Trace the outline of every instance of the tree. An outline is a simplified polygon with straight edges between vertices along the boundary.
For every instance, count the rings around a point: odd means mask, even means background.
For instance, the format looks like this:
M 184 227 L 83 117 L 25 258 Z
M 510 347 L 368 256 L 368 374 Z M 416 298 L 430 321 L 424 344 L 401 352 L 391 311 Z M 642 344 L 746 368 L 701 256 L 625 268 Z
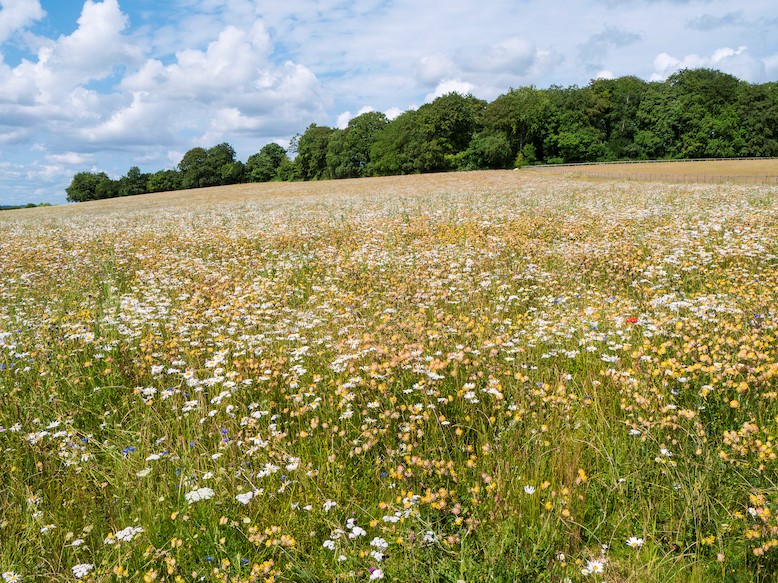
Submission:
M 312 124 L 295 140 L 297 153 L 295 160 L 297 175 L 301 180 L 317 180 L 330 178 L 327 169 L 326 157 L 330 139 L 335 131 L 331 128 Z
M 509 167 L 514 159 L 510 143 L 507 136 L 501 132 L 484 130 L 475 135 L 471 141 L 468 148 L 464 153 L 465 169 L 497 169 Z
M 181 174 L 181 182 L 182 188 L 197 188 L 242 182 L 243 176 L 243 164 L 237 162 L 234 148 L 227 143 L 222 143 L 207 150 L 201 147 L 192 148 L 186 153 L 179 164 L 178 168 Z
M 66 189 L 68 202 L 81 202 L 106 198 L 105 194 L 108 192 L 113 181 L 103 172 L 96 173 L 92 172 L 78 172 L 73 178 L 70 184 Z
M 481 117 L 481 123 L 486 130 L 504 133 L 510 144 L 513 159 L 529 144 L 536 148 L 542 147 L 542 141 L 541 137 L 548 108 L 548 97 L 546 93 L 530 86 L 517 89 L 511 89 L 508 93 L 501 95 L 485 107 Z
M 207 151 L 201 147 L 196 147 L 189 150 L 184 156 L 178 165 L 178 169 L 181 175 L 181 185 L 183 189 L 193 188 L 197 188 L 213 184 L 214 178 L 211 170 L 207 165 Z
M 246 169 L 247 177 L 250 181 L 257 182 L 265 182 L 273 180 L 277 178 L 279 168 L 284 160 L 288 160 L 287 154 L 285 149 L 276 143 L 270 143 L 262 147 L 258 153 L 249 157 L 246 164 Z
M 173 191 L 182 188 L 181 174 L 175 170 L 170 169 L 166 170 L 161 170 L 148 176 L 147 186 L 148 192 L 160 192 Z
M 328 173 L 332 178 L 345 178 L 364 177 L 372 174 L 371 164 L 371 150 L 377 135 L 388 123 L 386 116 L 379 112 L 367 112 L 350 120 L 345 130 L 333 132 L 330 138 L 326 158 Z
M 118 196 L 126 196 L 142 194 L 148 192 L 147 188 L 148 176 L 147 174 L 143 174 L 137 166 L 133 166 L 129 170 L 126 176 L 121 178 L 118 185 Z

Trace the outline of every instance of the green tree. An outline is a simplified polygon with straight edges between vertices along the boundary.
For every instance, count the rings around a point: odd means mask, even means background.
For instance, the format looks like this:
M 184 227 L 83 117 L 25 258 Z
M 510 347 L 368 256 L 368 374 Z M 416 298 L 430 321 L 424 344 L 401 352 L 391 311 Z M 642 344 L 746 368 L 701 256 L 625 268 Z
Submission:
M 248 179 L 253 182 L 265 182 L 273 180 L 277 178 L 279 168 L 284 160 L 288 160 L 287 154 L 285 149 L 276 143 L 269 143 L 261 148 L 259 152 L 249 157 L 246 164 L 246 171 Z
M 546 160 L 560 159 L 566 162 L 583 162 L 600 160 L 606 157 L 605 132 L 597 121 L 602 114 L 603 103 L 592 91 L 575 87 L 564 88 L 553 85 L 547 92 L 549 102 L 544 131 L 542 154 Z
M 107 198 L 113 181 L 103 172 L 80 172 L 75 174 L 70 184 L 66 189 L 68 202 L 81 202 L 93 200 L 97 200 L 101 198 Z
M 182 188 L 181 174 L 176 170 L 169 169 L 167 170 L 161 170 L 148 176 L 147 186 L 148 192 L 164 192 L 177 190 Z
M 516 89 L 512 89 L 507 93 L 499 96 L 492 102 L 486 106 L 481 116 L 481 123 L 486 130 L 503 133 L 509 141 L 513 159 L 526 145 L 531 144 L 535 149 L 542 148 L 542 130 L 544 126 L 548 108 L 548 97 L 546 93 L 530 86 Z
M 126 176 L 122 177 L 119 181 L 118 188 L 118 196 L 126 196 L 142 194 L 148 192 L 147 185 L 149 175 L 142 173 L 137 166 L 133 166 L 129 170 Z
M 384 114 L 379 112 L 367 112 L 350 120 L 347 127 L 341 131 L 334 131 L 330 137 L 326 159 L 329 176 L 336 178 L 351 178 L 368 176 L 372 174 L 371 161 L 371 150 L 378 134 L 389 122 Z
M 736 105 L 744 142 L 744 155 L 750 156 L 769 157 L 778 156 L 778 81 L 759 85 L 746 85 L 742 86 Z
M 331 178 L 328 172 L 326 159 L 329 142 L 334 132 L 332 128 L 310 124 L 302 135 L 296 136 L 295 145 L 297 154 L 295 158 L 296 174 L 299 180 L 317 180 Z
M 474 136 L 463 156 L 465 163 L 464 169 L 493 169 L 508 168 L 514 159 L 510 142 L 504 132 L 483 130 Z
M 178 168 L 181 175 L 181 182 L 182 188 L 196 188 L 238 183 L 243 180 L 243 165 L 236 160 L 234 148 L 227 143 L 222 143 L 207 150 L 201 147 L 192 148 L 186 153 L 179 164 Z

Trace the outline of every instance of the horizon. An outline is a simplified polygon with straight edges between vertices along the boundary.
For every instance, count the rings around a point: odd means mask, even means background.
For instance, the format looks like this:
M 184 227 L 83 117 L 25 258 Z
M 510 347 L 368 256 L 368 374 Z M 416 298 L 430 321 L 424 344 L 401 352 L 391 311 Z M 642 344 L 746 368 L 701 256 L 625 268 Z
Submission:
M 351 118 L 367 111 L 381 111 L 392 117 L 454 90 L 490 101 L 513 87 L 583 86 L 593 79 L 634 75 L 647 81 L 662 80 L 683 68 L 715 68 L 752 84 L 778 80 L 778 42 L 769 34 L 778 22 L 771 1 L 751 0 L 733 10 L 722 0 L 638 0 L 572 3 L 548 20 L 544 3 L 528 0 L 517 7 L 503 0 L 484 5 L 462 0 L 441 7 L 400 1 L 367 0 L 355 3 L 304 0 L 290 7 L 247 0 L 178 0 L 161 5 L 148 0 L 57 3 L 52 0 L 4 0 L 0 14 L 2 105 L 0 120 L 0 205 L 62 203 L 72 175 L 81 171 L 103 171 L 115 179 L 137 165 L 144 173 L 174 167 L 189 148 L 229 142 L 243 161 L 270 141 L 288 147 L 290 138 L 312 123 L 343 128 Z

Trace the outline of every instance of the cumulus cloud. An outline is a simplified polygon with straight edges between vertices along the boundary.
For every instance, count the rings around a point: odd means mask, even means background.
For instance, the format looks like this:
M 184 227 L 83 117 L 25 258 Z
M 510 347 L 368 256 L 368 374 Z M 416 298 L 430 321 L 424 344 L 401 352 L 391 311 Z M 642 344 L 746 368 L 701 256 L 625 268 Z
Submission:
M 620 48 L 628 46 L 641 40 L 641 35 L 612 26 L 607 26 L 600 32 L 593 35 L 584 43 L 578 46 L 578 60 L 586 67 L 587 71 L 592 72 L 602 68 L 610 50 L 613 48 Z
M 371 106 L 363 106 L 354 116 L 350 111 L 346 111 L 342 113 L 337 117 L 336 126 L 339 129 L 345 129 L 350 121 L 354 118 L 365 113 L 373 112 L 376 110 Z
M 13 69 L 4 64 L 0 65 L 0 97 L 5 101 L 28 105 L 56 104 L 58 108 L 62 102 L 67 100 L 67 93 L 92 81 L 108 78 L 118 66 L 128 66 L 140 59 L 143 52 L 123 35 L 127 22 L 126 16 L 121 12 L 117 0 L 105 0 L 99 3 L 87 0 L 78 21 L 78 28 L 70 35 L 64 35 L 55 40 L 38 39 L 37 60 L 33 61 L 25 59 Z
M 39 0 L 0 0 L 1 11 L 0 9 L 0 43 L 4 42 L 16 32 L 23 29 L 32 23 L 44 17 L 45 13 L 40 4 Z
M 443 79 L 451 76 L 455 70 L 455 66 L 452 60 L 441 53 L 432 53 L 434 54 L 425 55 L 418 59 L 415 66 L 415 70 L 416 78 L 424 85 L 434 86 Z
M 712 15 L 707 13 L 693 19 L 687 20 L 687 27 L 694 30 L 703 31 L 708 31 L 731 26 L 742 26 L 747 24 L 742 11 L 728 12 L 721 16 Z
M 48 154 L 45 159 L 56 164 L 61 164 L 81 166 L 93 163 L 95 158 L 93 154 L 87 154 L 72 152 L 66 152 L 59 154 Z
M 654 60 L 654 72 L 651 77 L 653 81 L 665 79 L 673 73 L 685 69 L 704 67 L 715 68 L 750 82 L 763 82 L 767 68 L 766 62 L 750 54 L 747 46 L 740 46 L 737 50 L 729 47 L 724 47 L 717 49 L 709 56 L 701 56 L 694 54 L 690 54 L 681 58 L 677 58 L 667 53 L 660 53 Z
M 533 76 L 544 74 L 554 69 L 562 60 L 554 50 L 540 48 L 530 39 L 514 36 L 509 36 L 494 43 L 486 45 L 464 46 L 452 50 L 450 54 L 439 52 L 426 54 L 416 60 L 414 71 L 416 80 L 423 88 L 434 88 L 424 98 L 428 102 L 448 92 L 470 93 L 486 99 L 494 98 L 508 87 L 518 85 Z
M 440 82 L 432 92 L 426 95 L 425 102 L 429 103 L 440 97 L 449 93 L 455 92 L 464 95 L 473 93 L 475 86 L 468 82 L 463 81 L 459 79 L 453 80 L 444 80 Z
M 538 51 L 535 43 L 528 39 L 517 37 L 510 37 L 492 45 L 462 49 L 458 52 L 457 61 L 464 70 L 471 71 L 494 73 L 503 72 L 503 73 L 524 74 L 533 66 L 538 56 Z

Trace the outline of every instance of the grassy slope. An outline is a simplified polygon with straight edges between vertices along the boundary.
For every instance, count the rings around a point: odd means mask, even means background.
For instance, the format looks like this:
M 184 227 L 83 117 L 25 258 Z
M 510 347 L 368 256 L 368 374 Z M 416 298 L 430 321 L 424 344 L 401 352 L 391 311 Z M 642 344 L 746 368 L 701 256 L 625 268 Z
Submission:
M 621 175 L 634 174 L 656 174 L 696 176 L 778 176 L 778 159 L 766 159 L 764 160 L 721 160 L 682 162 L 662 162 L 621 164 L 573 165 L 555 169 L 559 171 L 570 172 L 588 172 L 609 173 Z
M 77 565 L 92 565 L 86 579 L 362 581 L 381 576 L 393 581 L 711 581 L 770 581 L 778 564 L 776 350 L 775 328 L 778 191 L 774 188 L 579 182 L 511 171 L 297 184 L 250 185 L 146 196 L 1 214 L 3 273 L 0 288 L 0 461 L 7 472 L 0 489 L 0 567 L 29 581 L 72 580 Z M 633 536 L 645 542 L 639 549 L 625 544 Z

